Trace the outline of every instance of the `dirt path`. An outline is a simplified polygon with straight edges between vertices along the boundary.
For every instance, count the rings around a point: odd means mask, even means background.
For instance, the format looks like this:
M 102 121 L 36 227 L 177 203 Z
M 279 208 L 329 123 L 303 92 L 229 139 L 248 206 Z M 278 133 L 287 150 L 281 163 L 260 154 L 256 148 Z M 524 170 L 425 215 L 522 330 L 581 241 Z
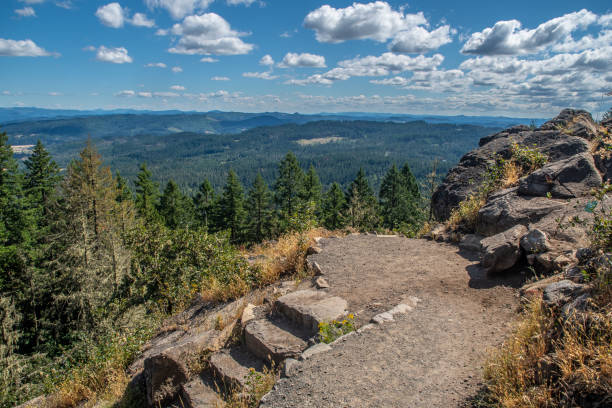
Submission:
M 413 296 L 421 299 L 416 308 L 408 314 L 396 316 L 396 320 L 350 337 L 327 352 L 300 363 L 297 375 L 279 381 L 261 406 L 268 407 L 459 407 L 467 397 L 474 395 L 481 384 L 481 367 L 487 350 L 501 343 L 518 306 L 515 288 L 520 282 L 516 279 L 489 279 L 473 259 L 459 252 L 454 246 L 421 240 L 381 237 L 370 235 L 354 235 L 340 239 L 326 239 L 321 244 L 323 252 L 310 258 L 320 264 L 331 287 L 329 291 L 348 300 L 350 310 L 356 313 L 359 323 L 365 323 L 376 314 L 389 309 Z

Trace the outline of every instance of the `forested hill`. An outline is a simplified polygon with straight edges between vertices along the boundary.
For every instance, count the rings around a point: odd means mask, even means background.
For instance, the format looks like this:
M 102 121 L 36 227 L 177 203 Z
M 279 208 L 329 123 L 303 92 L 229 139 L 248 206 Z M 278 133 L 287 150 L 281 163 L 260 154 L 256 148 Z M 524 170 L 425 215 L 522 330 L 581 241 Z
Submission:
M 139 134 L 122 132 L 119 125 L 115 134 L 100 138 L 93 134 L 94 143 L 108 164 L 130 180 L 134 180 L 140 163 L 146 161 L 154 177 L 163 185 L 172 178 L 187 192 L 194 192 L 205 177 L 218 189 L 225 183 L 228 170 L 233 169 L 245 185 L 250 185 L 256 172 L 260 170 L 266 182 L 275 180 L 278 161 L 289 151 L 293 151 L 305 168 L 314 165 L 325 188 L 335 181 L 346 187 L 362 166 L 376 190 L 384 174 L 392 163 L 409 163 L 417 178 L 422 179 L 430 171 L 434 160 L 439 159 L 438 172 L 443 174 L 458 161 L 462 154 L 476 147 L 480 138 L 492 133 L 498 129 L 471 125 L 431 124 L 421 121 L 404 123 L 365 121 L 318 121 L 304 124 L 289 124 L 254 128 L 238 134 L 218 134 L 187 132 L 163 135 L 153 133 Z M 84 140 L 63 141 L 41 139 L 62 168 L 83 148 Z M 26 144 L 14 139 L 15 135 L 8 126 L 6 130 L 13 145 Z

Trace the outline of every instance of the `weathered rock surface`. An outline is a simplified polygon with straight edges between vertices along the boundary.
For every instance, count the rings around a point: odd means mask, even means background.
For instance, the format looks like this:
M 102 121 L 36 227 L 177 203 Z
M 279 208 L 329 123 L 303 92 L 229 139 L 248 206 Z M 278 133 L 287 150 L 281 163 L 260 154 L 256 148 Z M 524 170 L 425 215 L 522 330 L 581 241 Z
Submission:
M 460 248 L 467 251 L 476 252 L 480 253 L 482 251 L 483 247 L 481 242 L 484 236 L 477 234 L 466 234 L 461 240 L 459 244 Z
M 584 285 L 575 283 L 569 280 L 561 280 L 545 287 L 543 293 L 543 299 L 546 304 L 553 306 L 562 306 L 576 298 L 585 292 L 588 288 Z
M 522 179 L 519 184 L 518 193 L 525 195 L 545 197 L 549 195 L 555 198 L 577 198 L 588 194 L 593 188 L 600 187 L 602 183 L 602 178 L 597 169 L 592 156 L 588 153 L 582 153 L 573 156 L 567 159 L 550 163 Z
M 210 358 L 209 363 L 215 379 L 219 381 L 218 384 L 222 384 L 227 391 L 240 390 L 244 388 L 249 374 L 252 369 L 256 371 L 261 372 L 263 368 L 263 361 L 256 358 L 245 350 L 237 347 L 229 350 L 223 350 L 213 354 Z
M 519 224 L 502 233 L 483 239 L 481 242 L 483 249 L 483 256 L 481 262 L 482 266 L 487 268 L 488 272 L 499 272 L 507 270 L 513 267 L 519 259 L 521 254 L 520 245 L 520 239 L 527 231 L 526 227 Z
M 279 298 L 275 303 L 276 309 L 293 322 L 306 330 L 311 331 L 314 335 L 318 330 L 319 323 L 328 322 L 342 318 L 347 312 L 348 305 L 346 300 L 335 296 L 331 296 L 324 292 L 309 290 L 301 290 L 286 295 Z
M 302 352 L 308 345 L 305 339 L 309 336 L 306 333 L 298 331 L 294 328 L 288 322 L 281 320 L 274 321 L 265 319 L 251 321 L 246 327 L 244 331 L 246 347 L 256 356 L 265 360 L 279 362 L 287 358 L 298 358 Z
M 546 252 L 550 249 L 550 244 L 547 237 L 546 233 L 540 230 L 536 229 L 532 229 L 525 235 L 521 238 L 520 243 L 521 247 L 525 250 L 527 254 L 541 253 Z
M 222 401 L 213 387 L 212 387 L 207 378 L 198 375 L 190 381 L 182 385 L 181 394 L 181 400 L 185 407 L 192 408 L 215 408 L 222 405 Z

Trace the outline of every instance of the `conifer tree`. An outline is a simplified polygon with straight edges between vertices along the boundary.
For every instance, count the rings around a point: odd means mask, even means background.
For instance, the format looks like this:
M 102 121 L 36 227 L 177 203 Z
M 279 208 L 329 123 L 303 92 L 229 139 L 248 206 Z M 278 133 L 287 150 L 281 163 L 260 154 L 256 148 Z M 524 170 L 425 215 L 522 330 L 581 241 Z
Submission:
M 224 187 L 222 195 L 218 203 L 218 214 L 221 228 L 230 230 L 232 242 L 239 242 L 243 237 L 243 233 L 245 220 L 244 199 L 243 187 L 234 171 L 230 169 L 228 176 L 227 181 Z
M 22 193 L 22 177 L 18 170 L 17 162 L 14 157 L 12 148 L 8 143 L 8 135 L 4 131 L 0 135 L 0 245 L 11 245 L 20 243 L 25 239 L 24 230 L 26 221 L 23 210 Z
M 417 181 L 412 172 L 408 164 L 409 163 L 405 163 L 401 170 L 402 176 L 403 176 L 406 190 L 409 196 L 409 199 L 420 204 L 421 198 L 419 187 Z
M 258 173 L 255 179 L 252 187 L 249 192 L 247 201 L 248 223 L 248 237 L 253 242 L 259 242 L 267 238 L 271 237 L 273 226 L 272 196 L 270 191 L 261 174 L 262 173 Z
M 167 226 L 172 229 L 183 228 L 187 227 L 192 224 L 193 206 L 192 202 L 181 192 L 177 184 L 171 179 L 167 184 L 163 194 L 160 200 L 159 213 L 163 218 Z
M 362 168 L 361 167 L 355 179 L 351 184 L 347 193 L 347 212 L 351 226 L 362 231 L 373 229 L 378 225 L 378 209 L 377 200 L 371 187 Z
M 194 202 L 196 210 L 196 215 L 200 225 L 207 229 L 208 229 L 210 219 L 212 214 L 213 206 L 215 198 L 214 191 L 212 186 L 208 179 L 205 179 L 199 187 L 199 190 L 194 198 Z
M 320 180 L 318 175 L 313 165 L 311 165 L 308 171 L 305 175 L 304 182 L 304 199 L 310 202 L 314 202 L 316 206 L 320 206 L 322 198 L 322 188 Z
M 291 223 L 291 218 L 296 217 L 299 210 L 303 209 L 304 199 L 304 174 L 295 155 L 290 151 L 279 164 L 279 175 L 275 184 L 275 198 L 280 210 L 281 216 L 281 221 L 284 225 L 284 228 L 288 228 Z
M 136 207 L 140 216 L 144 218 L 146 221 L 150 222 L 159 220 L 159 215 L 157 211 L 157 207 L 159 204 L 159 185 L 152 180 L 152 174 L 147 168 L 146 163 L 142 163 L 135 183 L 136 187 Z
M 323 225 L 327 228 L 331 230 L 339 229 L 345 226 L 345 218 L 344 214 L 346 203 L 345 197 L 343 191 L 338 183 L 333 183 L 330 189 L 326 194 L 323 203 L 322 213 L 323 219 Z
M 408 203 L 407 192 L 403 176 L 394 163 L 389 171 L 385 175 L 382 182 L 379 196 L 380 198 L 381 213 L 383 220 L 383 224 L 386 228 L 393 229 L 398 229 L 407 218 L 408 210 Z
M 119 171 L 116 171 L 115 176 L 116 181 L 117 185 L 117 195 L 116 200 L 119 202 L 124 202 L 129 200 L 133 200 L 133 196 L 131 191 L 125 178 L 121 176 Z
M 25 160 L 25 164 L 26 170 L 24 188 L 28 197 L 29 205 L 35 207 L 40 217 L 46 214 L 45 212 L 48 207 L 48 203 L 60 179 L 59 172 L 59 168 L 48 152 L 44 147 L 40 140 L 38 140 L 30 157 Z

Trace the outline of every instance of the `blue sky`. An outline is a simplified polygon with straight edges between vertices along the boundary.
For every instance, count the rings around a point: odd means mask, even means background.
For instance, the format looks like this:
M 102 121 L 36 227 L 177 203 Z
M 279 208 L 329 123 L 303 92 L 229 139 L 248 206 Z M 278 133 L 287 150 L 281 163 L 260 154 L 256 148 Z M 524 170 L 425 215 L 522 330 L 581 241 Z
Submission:
M 595 113 L 612 105 L 612 97 L 603 95 L 612 89 L 612 4 L 608 1 L 475 1 L 467 2 L 439 1 L 383 2 L 255 0 L 128 0 L 116 1 L 70 0 L 2 0 L 0 19 L 0 106 L 34 106 L 51 108 L 104 109 L 114 108 L 304 112 L 376 112 L 495 115 L 539 117 L 553 115 L 566 106 L 585 108 Z

